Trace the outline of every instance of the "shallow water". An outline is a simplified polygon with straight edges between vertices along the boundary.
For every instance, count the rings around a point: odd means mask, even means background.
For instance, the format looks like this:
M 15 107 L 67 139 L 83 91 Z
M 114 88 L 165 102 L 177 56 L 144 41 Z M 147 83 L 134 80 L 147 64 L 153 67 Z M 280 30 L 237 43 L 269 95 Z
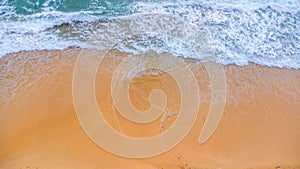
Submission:
M 24 50 L 63 49 L 72 46 L 91 48 L 86 44 L 89 40 L 97 35 L 97 40 L 104 43 L 98 43 L 97 49 L 104 49 L 110 48 L 118 41 L 116 48 L 122 51 L 130 53 L 142 53 L 150 49 L 160 52 L 170 52 L 174 55 L 202 60 L 202 57 L 190 51 L 192 47 L 183 42 L 179 43 L 175 37 L 167 37 L 162 34 L 153 35 L 146 32 L 133 36 L 123 24 L 124 17 L 134 20 L 134 16 L 138 14 L 154 13 L 154 19 L 158 15 L 166 15 L 180 19 L 196 27 L 196 31 L 201 32 L 208 40 L 214 49 L 220 63 L 227 64 L 245 65 L 252 62 L 262 65 L 300 69 L 300 0 L 285 1 L 281 0 L 270 0 L 258 1 L 254 0 L 232 1 L 227 0 L 195 1 L 191 0 L 183 1 L 160 1 L 150 0 L 146 1 L 96 0 L 81 1 L 61 0 L 25 0 L 19 1 L 5 0 L 0 3 L 0 56 L 10 53 Z M 141 20 L 134 23 L 142 25 L 145 20 Z M 113 37 L 117 40 L 111 43 L 107 42 Z M 170 32 L 177 28 L 171 27 L 166 30 Z

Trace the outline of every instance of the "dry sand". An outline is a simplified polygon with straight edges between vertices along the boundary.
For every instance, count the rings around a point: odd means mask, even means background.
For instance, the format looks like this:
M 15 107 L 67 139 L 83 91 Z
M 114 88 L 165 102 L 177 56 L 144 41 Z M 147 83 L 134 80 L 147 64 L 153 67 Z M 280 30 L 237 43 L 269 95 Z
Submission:
M 192 130 L 182 142 L 170 151 L 155 157 L 144 159 L 131 159 L 119 157 L 109 153 L 99 147 L 91 141 L 80 125 L 75 112 L 72 97 L 72 77 L 77 56 L 80 50 L 72 48 L 62 51 L 40 51 L 22 52 L 8 55 L 0 59 L 0 160 L 0 169 L 7 169 L 101 169 L 111 168 L 124 169 L 142 169 L 228 168 L 300 168 L 300 71 L 287 69 L 271 68 L 252 64 L 241 67 L 230 65 L 224 67 L 227 79 L 227 100 L 224 115 L 214 135 L 204 144 L 199 144 L 197 141 L 210 105 L 211 93 L 208 76 L 203 65 L 194 65 L 192 70 L 198 81 L 201 91 L 201 102 L 198 117 Z M 168 128 L 176 118 L 176 113 L 166 116 L 163 121 L 159 119 L 149 124 L 140 125 L 128 121 L 112 108 L 112 101 L 110 90 L 112 74 L 117 66 L 116 59 L 108 58 L 103 61 L 102 70 L 98 72 L 96 80 L 96 92 L 98 104 L 106 119 L 114 129 L 133 137 L 146 137 L 156 135 Z M 150 91 L 155 88 L 163 89 L 168 99 L 167 105 L 169 112 L 176 112 L 180 107 L 180 97 L 177 85 L 167 74 L 144 76 L 134 79 L 130 88 L 130 97 L 133 104 L 138 110 L 146 110 L 151 105 L 142 97 L 147 97 Z M 113 57 L 127 57 L 124 53 L 112 52 Z

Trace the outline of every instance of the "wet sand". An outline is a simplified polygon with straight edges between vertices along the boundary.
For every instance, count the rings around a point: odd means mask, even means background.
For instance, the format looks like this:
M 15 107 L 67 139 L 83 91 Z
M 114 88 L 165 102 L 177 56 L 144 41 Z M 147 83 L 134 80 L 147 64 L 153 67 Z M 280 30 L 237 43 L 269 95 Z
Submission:
M 0 59 L 0 164 L 0 169 L 31 169 L 35 168 L 44 169 L 93 169 L 115 168 L 130 169 L 134 168 L 153 169 L 224 168 L 300 168 L 300 70 L 272 68 L 253 64 L 241 67 L 233 65 L 224 66 L 227 80 L 227 100 L 223 118 L 213 136 L 203 144 L 198 144 L 198 138 L 209 110 L 211 95 L 211 89 L 208 75 L 203 65 L 194 64 L 192 70 L 199 84 L 201 100 L 198 116 L 193 129 L 181 143 L 171 150 L 161 155 L 145 159 L 133 159 L 123 158 L 109 153 L 97 146 L 86 134 L 80 125 L 75 112 L 72 97 L 72 77 L 76 60 L 81 49 L 72 48 L 62 51 L 38 51 L 22 52 L 8 55 Z M 110 92 L 112 75 L 118 64 L 112 57 L 124 58 L 127 54 L 114 52 L 102 62 L 102 69 L 98 71 L 96 81 L 96 92 L 98 104 L 106 119 L 113 128 L 124 134 L 134 137 L 147 137 L 159 134 L 167 129 L 175 121 L 180 105 L 180 96 L 178 88 L 173 79 L 166 74 L 143 76 L 134 79 L 130 87 L 130 97 L 134 106 L 141 111 L 148 109 L 150 105 L 145 98 L 153 88 L 161 88 L 167 97 L 167 108 L 170 113 L 149 124 L 140 125 L 128 121 L 113 108 Z

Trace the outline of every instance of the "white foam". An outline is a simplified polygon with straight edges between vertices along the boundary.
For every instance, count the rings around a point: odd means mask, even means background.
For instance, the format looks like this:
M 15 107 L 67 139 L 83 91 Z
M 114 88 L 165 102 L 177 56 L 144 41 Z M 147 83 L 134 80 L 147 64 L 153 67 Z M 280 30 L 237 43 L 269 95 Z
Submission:
M 153 3 L 149 4 L 140 2 L 135 4 L 133 10 L 140 13 L 149 12 L 163 12 L 178 16 L 198 25 L 199 29 L 203 31 L 213 43 L 223 64 L 232 64 L 245 65 L 251 62 L 257 63 L 262 65 L 292 68 L 300 68 L 300 18 L 299 9 L 300 1 L 258 1 L 253 0 L 233 1 L 220 1 L 216 0 L 201 3 L 192 1 L 174 4 L 170 3 L 160 4 L 162 3 Z
M 133 3 L 130 7 L 130 14 L 155 12 L 179 17 L 193 24 L 197 25 L 199 31 L 202 31 L 212 43 L 216 50 L 221 63 L 228 64 L 246 65 L 250 62 L 270 66 L 292 68 L 300 69 L 300 0 L 243 0 L 239 1 L 235 0 L 222 0 L 207 1 L 202 0 L 198 1 L 184 1 L 175 3 L 171 1 L 159 2 L 149 2 L 145 1 Z M 10 10 L 9 7 L 0 7 L 0 57 L 6 54 L 24 50 L 47 49 L 64 49 L 70 46 L 77 46 L 84 47 L 85 41 L 94 35 L 95 30 L 101 29 L 98 25 L 105 27 L 107 23 L 97 23 L 104 17 L 94 14 L 100 11 L 91 11 L 66 13 L 50 10 L 45 10 L 49 7 L 46 4 L 44 12 L 30 15 L 11 15 L 6 12 L 5 15 L 1 15 L 1 11 Z M 118 49 L 126 52 L 137 53 L 152 49 L 158 52 L 170 52 L 177 56 L 199 59 L 188 46 L 173 39 L 163 36 L 141 35 L 141 37 L 129 40 L 125 43 L 121 43 L 117 45 Z M 120 41 L 130 36 L 126 29 L 121 25 L 115 25 L 114 29 L 103 29 L 103 37 L 97 37 L 104 42 L 97 48 L 105 49 L 113 43 Z M 70 22 L 68 33 L 62 33 L 63 30 L 54 28 L 55 26 Z M 112 23 L 115 20 L 122 20 L 123 16 L 105 16 L 110 18 Z M 76 21 L 82 21 L 84 24 L 75 24 Z

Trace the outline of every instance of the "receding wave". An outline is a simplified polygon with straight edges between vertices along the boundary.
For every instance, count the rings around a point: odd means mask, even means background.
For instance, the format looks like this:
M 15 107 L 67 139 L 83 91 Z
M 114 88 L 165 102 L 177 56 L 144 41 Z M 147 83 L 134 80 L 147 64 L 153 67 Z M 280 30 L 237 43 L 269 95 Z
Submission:
M 133 37 L 130 33 L 124 34 L 121 31 L 127 28 L 122 27 L 122 21 L 124 17 L 128 17 L 142 13 L 158 13 L 180 18 L 195 25 L 197 29 L 207 36 L 207 38 L 214 47 L 220 62 L 223 64 L 230 64 L 245 65 L 252 62 L 262 65 L 300 69 L 300 0 L 295 0 L 259 1 L 254 0 L 232 1 L 227 0 L 201 1 L 116 1 L 54 1 L 50 0 L 42 1 L 22 1 L 22 3 L 15 3 L 15 1 L 6 0 L 1 3 L 0 12 L 0 57 L 6 54 L 25 50 L 64 49 L 71 46 L 86 47 L 86 41 L 93 37 L 98 30 L 102 30 L 103 38 L 99 37 L 103 42 L 97 48 L 106 49 L 109 45 L 109 38 L 114 38 L 120 40 L 127 39 L 116 46 L 117 49 L 125 52 L 134 53 L 144 52 L 149 49 L 155 50 L 159 52 L 171 52 L 173 55 L 191 58 L 200 59 L 184 42 L 179 42 L 174 39 L 164 36 L 145 34 Z M 114 25 L 114 29 L 107 30 L 108 25 Z

